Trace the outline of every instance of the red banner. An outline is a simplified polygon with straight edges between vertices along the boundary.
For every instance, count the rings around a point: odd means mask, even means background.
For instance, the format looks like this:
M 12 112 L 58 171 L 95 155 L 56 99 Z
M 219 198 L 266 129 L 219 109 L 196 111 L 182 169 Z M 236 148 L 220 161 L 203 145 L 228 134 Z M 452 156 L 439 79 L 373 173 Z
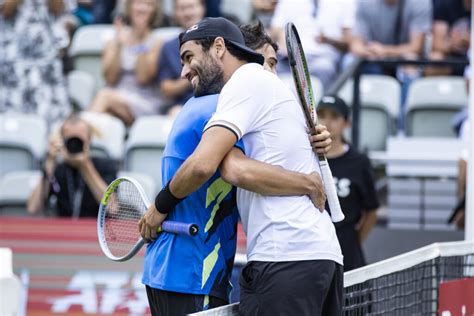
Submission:
M 122 263 L 112 262 L 103 255 L 98 244 L 95 219 L 84 219 L 78 220 L 47 218 L 32 218 L 0 217 L 0 247 L 12 248 L 14 273 L 20 277 L 23 287 L 21 295 L 22 306 L 18 315 L 41 316 L 57 314 L 70 315 L 150 315 L 145 289 L 141 281 L 144 250 L 131 260 Z M 239 226 L 238 246 L 240 253 L 245 252 L 245 236 Z
M 468 278 L 459 280 L 451 281 L 440 284 L 439 291 L 439 316 L 470 316 L 474 315 L 474 278 Z

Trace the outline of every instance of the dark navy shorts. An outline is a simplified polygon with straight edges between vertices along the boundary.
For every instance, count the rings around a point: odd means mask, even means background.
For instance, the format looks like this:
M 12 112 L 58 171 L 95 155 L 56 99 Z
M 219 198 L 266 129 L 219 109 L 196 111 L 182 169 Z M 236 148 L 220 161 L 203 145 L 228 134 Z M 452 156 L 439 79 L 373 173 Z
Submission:
M 151 312 L 153 316 L 181 316 L 221 306 L 228 304 L 228 302 L 216 297 L 204 295 L 190 294 L 166 291 L 153 288 L 146 286 L 146 290 Z
M 262 315 L 275 316 L 282 315 L 315 316 L 342 315 L 343 279 L 343 267 L 335 262 L 328 260 L 312 260 L 310 261 L 275 262 L 262 262 L 254 261 L 250 262 L 243 268 L 240 280 L 240 298 L 239 315 L 246 316 Z

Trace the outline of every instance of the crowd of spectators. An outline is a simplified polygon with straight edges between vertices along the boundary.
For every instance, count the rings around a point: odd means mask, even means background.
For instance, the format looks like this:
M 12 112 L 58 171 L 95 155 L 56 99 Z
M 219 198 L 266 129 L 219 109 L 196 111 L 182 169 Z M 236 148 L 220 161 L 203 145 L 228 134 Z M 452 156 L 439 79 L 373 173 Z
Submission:
M 106 87 L 98 91 L 90 106 L 90 111 L 109 113 L 118 117 L 129 127 L 140 115 L 159 114 L 174 114 L 190 95 L 189 84 L 180 78 L 180 63 L 177 54 L 177 38 L 164 43 L 154 36 L 153 30 L 160 27 L 177 26 L 186 29 L 205 16 L 226 15 L 238 23 L 236 15 L 221 12 L 219 0 L 173 0 L 170 17 L 164 13 L 165 0 L 106 0 L 102 1 L 80 0 L 8 0 L 0 6 L 0 92 L 0 112 L 13 111 L 38 113 L 51 123 L 65 118 L 71 110 L 64 74 L 73 68 L 67 50 L 77 28 L 92 23 L 114 23 L 115 34 L 103 51 L 102 69 Z M 428 58 L 439 60 L 447 58 L 466 58 L 470 40 L 470 19 L 471 1 L 464 0 L 281 0 L 252 0 L 253 20 L 260 19 L 272 37 L 279 45 L 278 73 L 289 72 L 284 39 L 284 25 L 292 20 L 300 31 L 311 74 L 320 80 L 325 90 L 356 56 L 373 59 L 402 58 L 407 59 Z M 445 68 L 401 66 L 394 70 L 372 64 L 364 68 L 365 73 L 388 74 L 397 78 L 402 84 L 401 120 L 403 124 L 403 107 L 408 86 L 412 80 L 421 76 L 447 74 L 462 75 L 462 67 Z
M 65 216 L 89 216 L 87 209 L 98 209 L 82 202 L 97 204 L 105 187 L 117 174 L 116 164 L 89 157 L 89 148 L 91 133 L 89 125 L 75 116 L 69 116 L 73 108 L 68 95 L 66 75 L 73 67 L 68 54 L 68 48 L 77 29 L 89 24 L 113 24 L 115 33 L 103 50 L 102 67 L 105 86 L 98 91 L 86 111 L 110 114 L 118 118 L 129 128 L 141 116 L 159 114 L 174 117 L 182 106 L 193 94 L 188 81 L 181 78 L 181 64 L 179 54 L 179 41 L 176 36 L 164 42 L 153 31 L 158 27 L 176 26 L 185 31 L 204 17 L 225 15 L 238 23 L 236 16 L 220 11 L 221 0 L 172 0 L 172 15 L 166 15 L 161 0 L 8 0 L 0 2 L 0 113 L 16 112 L 37 114 L 45 119 L 51 127 L 66 120 L 51 138 L 49 151 L 43 165 L 43 178 L 34 191 L 28 205 L 29 212 L 33 214 L 43 211 L 46 201 L 55 200 L 58 214 Z M 470 45 L 470 21 L 471 1 L 467 0 L 252 0 L 253 19 L 261 21 L 268 33 L 278 44 L 278 73 L 289 72 L 284 33 L 285 23 L 292 21 L 300 31 L 311 75 L 319 78 L 324 89 L 328 89 L 340 73 L 357 57 L 369 59 L 426 59 L 440 60 L 451 58 L 466 59 Z M 403 128 L 405 98 L 409 83 L 421 76 L 446 75 L 462 75 L 463 67 L 426 67 L 400 66 L 394 69 L 371 64 L 363 69 L 364 73 L 390 75 L 398 79 L 402 85 L 400 128 Z M 66 142 L 72 139 L 80 139 L 82 155 L 80 159 L 72 158 Z M 58 187 L 68 188 L 61 192 Z M 379 204 L 374 201 L 373 209 Z
M 152 30 L 161 23 L 163 18 L 158 5 L 156 1 L 136 1 L 126 0 L 123 16 L 114 18 L 115 35 L 113 39 L 108 42 L 103 52 L 102 67 L 103 75 L 107 86 L 98 92 L 90 107 L 90 111 L 102 113 L 108 113 L 121 119 L 127 126 L 131 126 L 136 118 L 145 115 L 151 115 L 157 113 L 162 102 L 160 96 L 157 92 L 156 77 L 159 70 L 158 61 L 162 43 L 157 39 Z

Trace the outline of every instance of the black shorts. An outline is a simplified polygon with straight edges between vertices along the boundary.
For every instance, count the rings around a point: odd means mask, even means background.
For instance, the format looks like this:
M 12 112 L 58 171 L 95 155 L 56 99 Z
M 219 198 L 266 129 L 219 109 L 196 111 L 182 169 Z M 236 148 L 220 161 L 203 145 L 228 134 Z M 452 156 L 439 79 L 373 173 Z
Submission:
M 228 304 L 228 302 L 216 297 L 204 295 L 190 294 L 166 291 L 153 288 L 146 286 L 146 290 L 151 312 L 153 316 L 183 316 L 188 314 L 202 311 L 206 309 L 210 309 Z
M 333 261 L 327 260 L 312 260 L 310 261 L 276 262 L 262 262 L 252 261 L 245 266 L 240 277 L 240 298 L 239 315 L 250 316 L 259 315 L 267 315 L 271 316 L 284 315 L 314 316 L 321 315 L 342 315 L 343 279 L 343 267 Z

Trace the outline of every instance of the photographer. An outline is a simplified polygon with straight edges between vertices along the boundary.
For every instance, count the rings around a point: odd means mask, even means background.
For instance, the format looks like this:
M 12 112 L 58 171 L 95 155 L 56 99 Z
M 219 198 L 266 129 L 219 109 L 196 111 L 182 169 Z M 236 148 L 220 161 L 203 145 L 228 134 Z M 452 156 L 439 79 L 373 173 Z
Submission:
M 92 130 L 88 123 L 74 114 L 65 120 L 60 129 L 60 135 L 53 135 L 50 139 L 47 158 L 43 167 L 43 176 L 31 195 L 27 204 L 29 214 L 35 214 L 43 211 L 49 201 L 59 216 L 78 218 L 79 217 L 97 217 L 99 203 L 109 183 L 116 178 L 117 168 L 116 164 L 113 160 L 101 158 L 91 158 L 89 154 Z M 58 162 L 58 158 L 62 158 L 62 162 Z

